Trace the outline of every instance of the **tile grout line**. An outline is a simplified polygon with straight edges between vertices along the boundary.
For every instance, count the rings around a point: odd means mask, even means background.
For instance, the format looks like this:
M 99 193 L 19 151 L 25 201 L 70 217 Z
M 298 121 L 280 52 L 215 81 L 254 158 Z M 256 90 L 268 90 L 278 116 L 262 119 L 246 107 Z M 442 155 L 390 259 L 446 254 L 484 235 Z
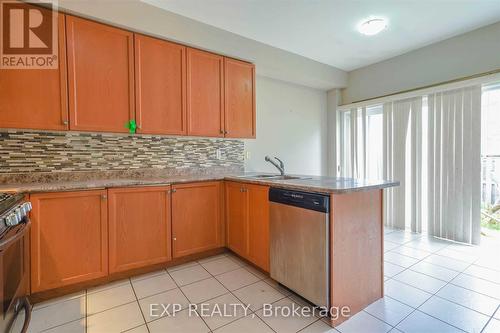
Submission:
M 458 253 L 462 253 L 454 248 L 449 248 L 451 244 L 445 246 L 420 259 L 403 254 L 396 251 L 398 249 L 416 240 L 411 240 L 383 253 L 394 253 L 399 255 L 417 260 L 415 263 L 407 267 L 387 261 L 386 262 L 402 268 L 402 271 L 390 277 L 384 277 L 384 283 L 393 280 L 431 295 L 424 302 L 416 307 L 414 307 L 388 295 L 384 296 L 411 307 L 412 311 L 404 317 L 395 325 L 386 322 L 367 312 L 365 307 L 362 311 L 393 328 L 397 328 L 402 322 L 417 311 L 422 313 L 434 319 L 463 331 L 464 330 L 440 319 L 421 310 L 422 307 L 434 297 L 441 299 L 487 317 L 488 319 L 481 330 L 482 333 L 492 320 L 497 320 L 494 317 L 497 311 L 500 311 L 500 304 L 490 316 L 476 310 L 440 296 L 437 294 L 449 285 L 498 300 L 496 297 L 492 297 L 483 293 L 453 283 L 453 281 L 462 275 L 497 285 L 497 283 L 481 277 L 466 273 L 467 270 L 473 265 L 496 272 L 499 272 L 492 268 L 476 264 L 480 260 L 485 259 L 484 257 L 472 255 L 464 253 L 466 255 L 475 256 L 474 260 L 470 262 L 439 254 L 439 251 L 447 249 Z M 192 266 L 170 272 L 165 267 L 160 274 L 137 280 L 142 281 L 147 279 L 151 279 L 164 273 L 168 275 L 187 300 L 189 300 L 184 293 L 181 288 L 213 277 L 228 292 L 222 295 L 216 296 L 202 302 L 207 302 L 224 295 L 230 294 L 243 304 L 245 304 L 234 292 L 258 283 L 263 282 L 271 288 L 281 293 L 282 292 L 266 281 L 270 279 L 266 275 L 264 278 L 255 274 L 247 268 L 253 267 L 239 260 L 234 260 L 225 252 L 221 257 L 201 263 L 195 260 L 190 263 L 197 263 Z M 399 280 L 395 277 L 408 271 L 414 272 L 440 281 L 445 283 L 433 293 Z M 217 277 L 234 271 L 243 269 L 251 275 L 257 277 L 257 281 L 230 291 Z M 171 274 L 177 271 L 186 270 L 195 266 L 200 265 L 208 273 L 210 277 L 189 283 L 180 287 Z M 424 263 L 452 271 L 458 274 L 448 281 L 428 274 L 413 270 L 414 266 L 420 263 Z M 226 258 L 239 265 L 238 267 L 216 275 L 209 272 L 203 265 L 203 264 Z M 468 264 L 461 270 L 449 269 L 448 267 L 424 261 L 431 255 L 434 255 L 452 260 L 458 261 Z M 139 309 L 143 318 L 144 324 L 126 330 L 130 330 L 139 327 L 145 324 L 148 331 L 149 329 L 143 313 L 136 293 L 130 278 L 127 283 L 131 286 L 136 300 L 122 304 L 94 313 L 93 315 L 135 302 L 139 305 Z M 82 295 L 85 299 L 85 316 L 84 318 L 85 332 L 88 332 L 88 305 L 89 295 L 93 294 L 87 288 Z M 250 309 L 248 316 L 255 315 L 269 327 L 274 332 L 276 331 L 255 313 L 263 308 L 259 308 L 254 311 Z M 45 329 L 44 331 L 48 330 L 81 320 L 82 318 L 70 321 Z M 39 308 L 41 309 L 78 298 L 77 296 Z M 287 298 L 295 302 L 292 293 L 272 302 L 275 303 Z M 245 318 L 241 318 L 237 318 L 221 326 L 214 329 L 215 330 Z M 175 288 L 163 291 L 141 298 L 145 299 L 174 289 Z M 318 319 L 307 325 L 299 330 L 303 330 L 322 319 Z M 212 331 L 203 318 L 199 315 L 198 310 L 195 310 L 210 331 Z M 96 292 L 96 293 L 105 291 L 120 286 L 116 286 Z M 417 248 L 408 247 L 417 250 L 421 250 Z
M 167 275 L 169 275 L 177 286 L 177 288 L 174 288 L 147 296 L 140 299 L 141 300 L 166 292 L 177 289 L 184 295 L 189 302 L 189 300 L 182 290 L 181 288 L 195 283 L 214 278 L 220 283 L 221 282 L 216 279 L 216 276 L 211 273 L 207 271 L 205 267 L 197 261 L 195 260 L 196 261 L 191 261 L 202 267 L 202 268 L 211 276 L 206 278 L 196 281 L 190 283 L 182 286 L 179 285 L 171 275 L 172 274 L 166 270 L 167 269 L 161 271 L 165 271 Z M 231 293 L 232 292 L 223 286 L 228 292 L 222 295 L 219 295 L 209 299 L 206 300 L 202 302 L 205 302 L 210 301 L 216 298 L 220 297 L 224 295 L 231 294 L 237 298 L 239 300 L 235 295 Z M 137 281 L 141 281 L 159 276 L 162 274 L 160 272 L 159 274 L 146 278 Z M 182 270 L 189 269 L 197 266 L 195 265 L 191 266 L 193 267 L 188 267 L 181 269 Z M 235 270 L 233 270 L 231 270 L 226 272 L 218 274 L 221 275 L 230 272 Z M 162 318 L 158 318 L 156 319 L 149 321 L 152 322 L 160 319 Z M 214 259 L 206 262 L 211 262 L 219 259 Z M 246 266 L 241 266 L 236 269 L 240 269 L 245 267 Z M 176 272 L 181 270 L 176 270 L 176 271 L 172 272 L 172 273 Z M 134 301 L 130 302 L 125 304 L 130 304 Z M 103 312 L 109 310 L 108 308 L 107 310 L 100 311 Z M 254 276 L 256 276 L 250 272 L 248 272 Z M 182 309 L 182 311 L 188 309 L 186 308 L 187 309 Z M 260 280 L 256 282 L 263 281 L 261 280 Z M 260 279 L 257 275 L 256 277 Z M 118 306 L 113 307 L 114 308 Z
M 42 330 L 39 332 L 46 332 L 53 329 L 63 326 L 67 324 L 72 323 L 78 321 L 84 320 L 85 329 L 85 333 L 87 333 L 87 304 L 86 297 L 86 292 L 85 290 L 85 295 L 79 297 L 75 297 L 78 298 L 85 297 L 85 307 L 84 305 L 85 310 L 85 314 L 84 316 L 77 319 L 76 319 L 61 323 L 60 324 L 49 327 Z M 67 300 L 66 300 L 59 302 L 58 302 L 54 304 L 53 305 L 64 302 L 64 301 L 69 301 Z M 48 306 L 44 307 L 41 309 L 48 307 Z M 72 299 L 68 299 L 70 300 L 74 300 Z
M 448 325 L 450 325 L 442 320 L 422 311 L 418 310 L 421 306 L 435 295 L 436 294 L 432 295 L 431 293 L 431 295 L 428 299 L 418 306 L 416 307 L 410 305 L 392 297 L 388 295 L 384 295 L 384 297 L 388 297 L 405 305 L 411 308 L 413 310 L 412 311 L 402 318 L 397 324 L 393 326 L 394 328 L 398 329 L 397 326 L 398 326 L 407 318 L 417 311 L 421 312 L 428 316 L 440 321 Z M 403 282 L 396 280 L 397 281 L 406 285 L 412 287 L 414 287 Z M 376 318 L 386 323 L 390 325 L 390 324 L 378 318 Z M 362 310 L 368 313 L 366 309 L 366 308 Z M 448 284 L 446 284 L 441 288 L 443 288 Z M 464 330 L 458 328 L 456 328 L 462 331 Z M 451 325 L 449 326 L 456 327 L 452 325 Z M 441 290 L 440 288 L 438 291 Z
M 38 331 L 41 333 L 49 331 L 54 329 L 57 328 L 61 327 L 65 325 L 79 321 L 81 321 L 81 320 L 86 318 L 84 317 L 80 317 L 82 318 L 72 320 L 53 326 L 52 326 L 48 328 L 42 329 L 44 330 Z M 29 330 L 28 331 L 29 333 Z
M 170 274 L 169 272 L 165 270 L 170 277 L 174 282 L 177 287 L 183 295 L 188 301 L 188 302 L 192 302 L 191 301 L 184 292 L 175 280 Z M 196 308 L 195 311 L 198 315 L 199 317 L 208 329 L 210 333 L 212 330 L 205 320 L 204 319 L 198 312 Z M 192 303 L 189 303 L 188 308 L 185 310 L 188 310 Z M 200 266 L 201 266 L 206 270 L 203 266 L 203 265 L 200 264 Z M 209 274 L 211 273 L 207 271 Z M 218 297 L 222 295 L 217 296 Z M 225 288 L 224 285 L 223 287 Z M 161 319 L 160 317 L 159 319 Z
M 412 313 L 418 310 L 418 311 L 423 313 L 433 318 L 442 322 L 458 329 L 462 331 L 466 331 L 452 324 L 446 322 L 426 312 L 419 310 L 423 305 L 435 296 L 438 297 L 437 294 L 438 292 L 447 286 L 451 282 L 447 282 L 447 283 L 437 290 L 435 293 L 431 294 L 431 296 L 416 308 L 415 309 Z M 465 267 L 464 271 L 466 269 Z
M 144 325 L 146 325 L 146 328 L 149 333 L 150 333 L 149 326 L 148 328 L 147 322 L 141 307 L 134 287 L 132 282 L 130 278 L 129 277 L 129 282 L 135 297 L 135 302 L 136 302 L 142 317 L 144 322 Z M 141 325 L 140 325 L 136 327 L 143 326 Z M 133 302 L 128 303 L 129 304 Z M 131 329 L 133 329 L 132 327 Z
M 410 307 L 414 310 L 405 317 L 395 326 L 396 329 L 398 325 L 413 313 L 417 311 L 421 312 L 429 316 L 446 324 L 456 328 L 464 332 L 464 330 L 446 322 L 434 316 L 420 310 L 419 309 L 434 296 L 439 298 L 464 307 L 464 308 L 469 309 L 477 313 L 483 314 L 475 310 L 469 308 L 457 303 L 443 298 L 437 295 L 438 292 L 450 284 L 455 285 L 450 282 L 457 277 L 449 281 L 444 281 L 439 279 L 440 281 L 447 282 L 433 294 L 429 292 L 414 286 L 408 284 L 402 281 L 395 279 L 394 280 L 409 286 L 428 293 L 432 295 L 416 308 L 407 304 L 396 299 L 398 301 Z M 457 276 L 461 274 L 471 266 L 479 259 L 477 259 L 471 263 L 461 271 L 453 270 L 459 273 Z M 401 272 L 395 275 L 395 276 L 404 272 L 411 269 L 412 265 L 407 268 Z M 419 263 L 419 262 L 423 262 L 424 259 L 421 259 L 420 261 L 414 264 L 415 265 Z M 439 265 L 435 265 L 444 268 L 447 268 Z M 488 321 L 483 328 L 484 329 L 489 321 Z M 450 258 L 456 260 L 458 259 Z M 366 308 L 362 310 L 365 311 Z M 446 246 L 442 249 L 446 248 Z M 438 250 L 439 251 L 443 249 Z M 441 256 L 441 255 L 435 254 Z
M 85 289 L 85 321 L 84 319 L 85 327 L 85 333 L 88 333 L 88 291 L 89 290 Z
M 263 320 L 256 314 L 256 310 L 257 311 L 261 309 L 256 309 L 255 311 L 251 310 L 249 311 L 252 312 L 248 315 L 252 315 L 256 316 L 266 325 L 274 332 L 276 333 L 277 332 L 273 329 Z M 227 291 L 242 303 L 243 304 L 249 305 L 244 302 L 230 290 Z M 220 282 L 216 277 L 216 276 L 211 273 L 200 263 L 201 266 L 214 278 L 220 283 Z M 235 291 L 249 286 L 257 283 L 264 280 L 260 280 L 253 283 L 234 290 Z M 235 270 L 242 268 L 245 266 L 241 266 L 236 269 Z M 233 260 L 232 261 L 238 264 L 240 264 Z M 230 272 L 234 270 L 232 270 L 231 270 L 227 272 Z M 220 327 L 227 326 L 225 325 L 224 325 Z M 250 271 L 249 273 L 253 275 Z M 260 277 L 255 276 L 258 278 Z M 224 284 L 223 287 L 225 288 Z M 231 321 L 233 322 L 237 321 L 235 320 L 236 321 Z M 225 273 L 220 273 L 223 274 Z M 221 327 L 217 328 L 218 329 Z
M 498 320 L 494 318 L 494 314 L 495 315 L 497 311 L 500 311 L 500 303 L 497 307 L 497 308 L 493 313 L 493 314 L 486 323 L 485 325 L 480 332 L 481 333 L 482 333 L 492 320 Z

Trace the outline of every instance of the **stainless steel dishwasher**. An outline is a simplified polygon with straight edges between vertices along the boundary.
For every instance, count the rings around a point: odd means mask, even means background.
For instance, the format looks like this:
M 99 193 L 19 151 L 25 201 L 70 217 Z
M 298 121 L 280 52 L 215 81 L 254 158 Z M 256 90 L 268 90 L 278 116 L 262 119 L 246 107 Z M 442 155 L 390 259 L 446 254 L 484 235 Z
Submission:
M 275 188 L 271 188 L 269 192 L 270 210 L 270 274 L 272 278 L 317 306 L 323 306 L 329 308 L 329 220 L 330 198 L 326 195 Z

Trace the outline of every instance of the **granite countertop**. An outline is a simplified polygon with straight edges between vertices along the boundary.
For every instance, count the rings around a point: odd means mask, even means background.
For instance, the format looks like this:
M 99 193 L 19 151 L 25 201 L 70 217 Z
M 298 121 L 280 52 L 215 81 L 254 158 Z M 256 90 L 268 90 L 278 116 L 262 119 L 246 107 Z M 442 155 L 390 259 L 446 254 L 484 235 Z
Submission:
M 317 176 L 296 175 L 301 179 L 276 180 L 251 178 L 257 173 L 234 172 L 234 171 L 210 173 L 203 172 L 187 174 L 173 174 L 143 171 L 117 173 L 109 172 L 82 172 L 46 174 L 18 174 L 10 176 L 4 174 L 0 179 L 0 192 L 10 192 L 27 193 L 99 189 L 114 187 L 166 185 L 203 181 L 209 181 L 226 180 L 285 188 L 304 191 L 326 193 L 344 193 L 386 188 L 399 185 L 399 182 L 379 180 L 366 180 Z
M 401 183 L 397 181 L 373 180 L 368 180 L 337 177 L 317 176 L 297 175 L 293 175 L 301 178 L 297 179 L 277 180 L 250 178 L 255 174 L 251 173 L 249 174 L 234 176 L 226 176 L 224 180 L 238 181 L 248 183 L 273 186 L 274 187 L 284 188 L 302 191 L 339 194 L 342 193 L 380 189 L 397 186 Z
M 28 183 L 20 183 L 4 184 L 0 185 L 0 192 L 18 192 L 27 193 L 44 192 L 63 191 L 110 188 L 115 187 L 140 186 L 155 186 L 204 181 L 224 180 L 224 176 L 210 175 L 195 175 L 187 176 L 169 176 L 158 178 L 103 179 L 89 180 L 63 181 L 40 182 Z

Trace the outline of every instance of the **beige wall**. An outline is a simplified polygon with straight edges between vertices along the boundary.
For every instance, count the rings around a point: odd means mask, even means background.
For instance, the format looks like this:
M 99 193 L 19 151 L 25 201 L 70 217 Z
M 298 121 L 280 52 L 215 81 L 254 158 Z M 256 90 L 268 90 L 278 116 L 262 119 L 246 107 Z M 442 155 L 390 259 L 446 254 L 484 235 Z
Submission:
M 257 119 L 257 139 L 251 139 L 245 140 L 245 152 L 250 152 L 250 159 L 245 159 L 245 167 L 246 171 L 279 172 L 272 165 L 264 161 L 265 155 L 277 156 L 285 162 L 287 173 L 293 173 L 315 175 L 327 175 L 327 93 L 323 91 L 292 84 L 264 77 L 258 76 L 256 81 Z
M 122 27 L 133 31 L 140 32 L 238 58 L 254 62 L 258 74 L 298 84 L 326 90 L 346 86 L 347 72 L 306 58 L 214 27 L 141 2 L 137 0 L 87 0 L 83 1 L 67 0 L 59 0 L 59 6 L 62 10 L 99 21 Z
M 348 87 L 342 91 L 342 105 L 362 100 L 434 84 L 500 69 L 500 22 L 492 25 L 431 45 L 382 62 L 349 72 L 348 77 Z

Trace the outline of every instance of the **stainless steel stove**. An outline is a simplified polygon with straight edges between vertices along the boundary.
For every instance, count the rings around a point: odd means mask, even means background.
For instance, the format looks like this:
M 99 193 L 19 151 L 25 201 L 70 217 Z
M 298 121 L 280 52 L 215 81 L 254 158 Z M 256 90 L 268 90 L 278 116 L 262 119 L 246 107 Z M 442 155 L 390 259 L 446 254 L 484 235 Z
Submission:
M 29 242 L 28 233 L 30 226 L 29 213 L 32 207 L 30 202 L 26 200 L 23 194 L 0 193 L 0 310 L 0 332 L 10 332 L 15 333 L 27 331 L 30 318 L 31 307 L 27 298 L 29 287 Z M 19 315 L 24 310 L 25 314 L 24 319 L 19 325 L 13 325 Z M 12 331 L 13 326 L 21 328 L 17 332 Z
M 31 208 L 31 202 L 25 202 L 23 194 L 15 193 L 0 193 L 0 236 L 9 228 L 23 222 Z

